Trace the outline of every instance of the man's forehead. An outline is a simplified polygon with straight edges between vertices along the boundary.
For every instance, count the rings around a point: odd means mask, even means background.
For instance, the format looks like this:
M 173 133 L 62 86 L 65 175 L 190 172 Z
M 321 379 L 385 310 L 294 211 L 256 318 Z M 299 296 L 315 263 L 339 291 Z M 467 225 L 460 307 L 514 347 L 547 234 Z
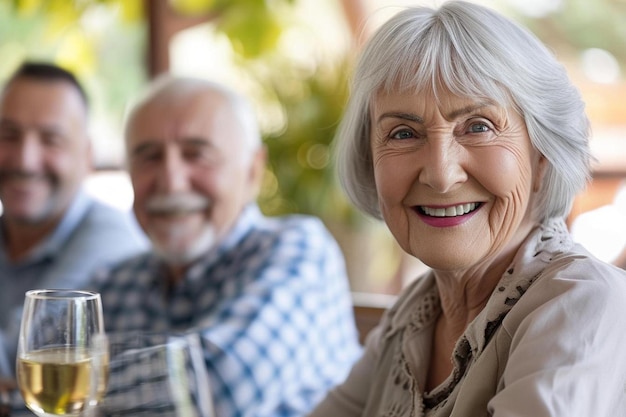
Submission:
M 19 78 L 12 81 L 5 87 L 0 95 L 0 109 L 6 110 L 9 105 L 27 106 L 33 110 L 40 109 L 45 109 L 50 112 L 59 111 L 71 111 L 81 115 L 81 117 L 85 117 L 87 112 L 87 108 L 80 94 L 73 85 L 65 81 L 59 80 L 40 80 L 24 78 Z
M 221 101 L 208 99 L 195 99 L 168 101 L 159 100 L 148 104 L 138 109 L 129 121 L 129 135 L 134 136 L 142 136 L 147 134 L 155 136 L 177 137 L 184 136 L 210 135 L 214 132 L 235 127 L 239 122 L 235 112 Z

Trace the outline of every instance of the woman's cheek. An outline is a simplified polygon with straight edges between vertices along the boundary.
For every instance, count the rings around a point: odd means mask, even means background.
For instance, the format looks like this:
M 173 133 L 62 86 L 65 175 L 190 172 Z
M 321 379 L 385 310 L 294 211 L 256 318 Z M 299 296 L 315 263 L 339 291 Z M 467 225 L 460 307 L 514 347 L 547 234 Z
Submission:
M 484 188 L 494 195 L 503 197 L 518 193 L 529 189 L 531 178 L 531 170 L 530 161 L 527 157 L 523 158 L 517 152 L 499 152 L 494 150 L 493 152 L 488 152 L 478 163 L 477 174 L 477 178 Z

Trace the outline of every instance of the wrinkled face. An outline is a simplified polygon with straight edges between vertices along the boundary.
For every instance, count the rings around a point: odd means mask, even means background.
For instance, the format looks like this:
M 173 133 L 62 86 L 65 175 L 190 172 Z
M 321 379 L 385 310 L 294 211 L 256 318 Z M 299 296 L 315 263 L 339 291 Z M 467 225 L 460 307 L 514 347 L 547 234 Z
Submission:
M 209 249 L 228 232 L 245 206 L 254 199 L 263 169 L 261 156 L 253 154 L 244 136 L 241 125 L 230 104 L 217 94 L 205 93 L 174 99 L 160 99 L 144 106 L 136 113 L 127 130 L 127 147 L 129 159 L 129 170 L 135 194 L 134 209 L 138 221 L 151 240 L 156 250 L 170 263 L 184 265 Z
M 383 218 L 403 249 L 435 269 L 461 271 L 489 264 L 514 252 L 535 223 L 531 213 L 534 192 L 540 187 L 541 173 L 545 161 L 532 147 L 523 119 L 514 111 L 485 101 L 460 98 L 449 93 L 441 93 L 437 102 L 432 93 L 378 93 L 371 104 L 371 145 L 376 185 Z
M 72 84 L 62 81 L 42 81 L 23 78 L 10 83 L 0 98 L 0 199 L 3 203 L 5 221 L 36 224 L 60 217 L 68 206 L 91 166 L 90 148 L 86 130 L 86 109 L 79 93 Z

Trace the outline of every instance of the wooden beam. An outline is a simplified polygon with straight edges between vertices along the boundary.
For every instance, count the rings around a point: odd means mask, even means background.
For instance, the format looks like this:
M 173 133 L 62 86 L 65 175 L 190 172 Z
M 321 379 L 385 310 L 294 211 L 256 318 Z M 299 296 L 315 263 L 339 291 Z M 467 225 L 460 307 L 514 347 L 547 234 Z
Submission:
M 353 39 L 356 45 L 360 46 L 369 36 L 366 25 L 365 25 L 367 17 L 367 10 L 362 0 L 342 0 L 340 1 L 344 16 L 348 25 Z
M 170 67 L 169 50 L 171 40 L 180 31 L 209 21 L 216 18 L 217 13 L 209 13 L 204 15 L 194 16 L 188 16 L 177 13 L 170 5 L 169 0 L 144 0 L 145 4 L 146 16 L 148 28 L 147 66 L 149 78 L 153 78 L 162 73 L 169 71 Z
M 169 46 L 173 37 L 180 31 L 212 20 L 218 17 L 217 13 L 209 13 L 198 16 L 188 16 L 177 13 L 171 6 L 169 0 L 144 0 L 148 30 L 147 63 L 148 77 L 153 78 L 162 73 L 169 71 L 170 65 Z M 366 9 L 362 0 L 340 0 L 343 11 L 354 40 L 357 45 L 369 35 L 365 32 Z

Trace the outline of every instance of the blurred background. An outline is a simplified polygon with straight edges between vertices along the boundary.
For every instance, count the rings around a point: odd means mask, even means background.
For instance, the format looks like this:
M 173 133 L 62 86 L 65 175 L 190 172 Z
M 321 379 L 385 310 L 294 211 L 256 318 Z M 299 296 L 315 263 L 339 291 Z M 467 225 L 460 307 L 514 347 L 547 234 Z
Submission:
M 0 0 L 0 81 L 4 81 L 24 59 L 53 61 L 77 73 L 87 90 L 93 107 L 91 127 L 97 167 L 88 184 L 89 190 L 100 199 L 127 210 L 132 204 L 132 190 L 124 170 L 122 127 L 127 104 L 151 78 L 163 72 L 206 78 L 229 84 L 251 98 L 256 107 L 270 159 L 259 204 L 266 214 L 307 213 L 321 217 L 336 237 L 346 255 L 352 288 L 355 292 L 393 294 L 426 268 L 402 254 L 382 225 L 355 212 L 342 195 L 335 178 L 330 145 L 347 96 L 347 83 L 355 54 L 372 31 L 401 8 L 415 4 L 438 5 L 440 0 L 11 0 Z M 474 0 L 502 12 L 532 29 L 564 63 L 585 98 L 593 127 L 594 179 L 588 190 L 580 195 L 568 220 L 575 237 L 599 257 L 611 262 L 626 244 L 626 76 L 626 0 Z

